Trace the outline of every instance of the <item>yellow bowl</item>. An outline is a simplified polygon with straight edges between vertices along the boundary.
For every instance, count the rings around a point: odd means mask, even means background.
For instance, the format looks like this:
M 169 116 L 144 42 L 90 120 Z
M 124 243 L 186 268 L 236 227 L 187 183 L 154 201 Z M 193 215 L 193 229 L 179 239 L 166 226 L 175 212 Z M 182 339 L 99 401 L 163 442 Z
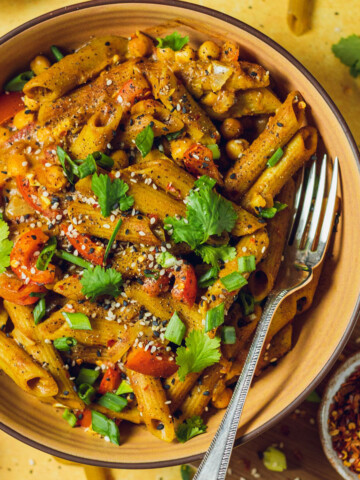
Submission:
M 359 266 L 360 195 L 359 157 L 353 138 L 339 111 L 324 90 L 302 65 L 286 51 L 266 36 L 238 20 L 201 6 L 171 0 L 121 2 L 103 0 L 66 7 L 35 19 L 9 33 L 0 40 L 0 85 L 11 76 L 27 68 L 29 61 L 39 52 L 46 52 L 52 44 L 73 49 L 93 35 L 112 33 L 127 36 L 138 29 L 142 29 L 179 18 L 190 25 L 203 25 L 207 31 L 239 42 L 243 54 L 265 66 L 270 72 L 280 91 L 300 90 L 311 107 L 311 121 L 317 126 L 326 149 L 332 157 L 340 156 L 342 191 L 342 213 L 331 255 L 327 260 L 313 307 L 295 322 L 295 340 L 293 350 L 274 368 L 269 368 L 254 384 L 249 394 L 238 434 L 238 443 L 242 443 L 263 432 L 295 408 L 316 385 L 332 365 L 350 335 L 359 310 L 360 271 Z M 210 416 L 208 432 L 184 444 L 165 444 L 153 437 L 142 427 L 121 427 L 122 445 L 117 447 L 77 429 L 70 429 L 68 425 L 54 409 L 21 392 L 9 379 L 0 375 L 0 428 L 22 441 L 47 452 L 70 460 L 109 467 L 140 468 L 180 464 L 200 458 L 207 449 L 223 415 L 222 410 Z M 195 44 L 207 37 L 206 33 L 195 31 L 190 35 Z

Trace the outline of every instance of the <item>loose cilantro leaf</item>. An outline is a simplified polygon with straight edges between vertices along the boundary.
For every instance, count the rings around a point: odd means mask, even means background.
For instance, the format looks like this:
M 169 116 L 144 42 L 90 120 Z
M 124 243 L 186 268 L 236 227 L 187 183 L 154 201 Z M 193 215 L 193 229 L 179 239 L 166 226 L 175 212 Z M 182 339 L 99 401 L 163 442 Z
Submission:
M 160 48 L 170 48 L 174 51 L 178 51 L 182 49 L 189 41 L 189 36 L 181 37 L 181 35 L 176 31 L 169 35 L 163 38 L 157 38 L 158 43 L 157 47 Z
M 236 248 L 229 246 L 222 245 L 224 246 L 215 247 L 210 245 L 200 245 L 195 252 L 202 257 L 204 262 L 210 264 L 214 267 L 219 267 L 219 261 L 227 262 L 235 258 L 236 254 Z
M 211 235 L 216 235 L 220 236 L 224 231 L 230 232 L 233 228 L 235 224 L 237 216 L 236 212 L 230 202 L 212 190 L 216 182 L 208 176 L 203 176 L 195 182 L 195 188 L 190 191 L 185 202 L 187 206 L 186 213 L 186 218 L 167 217 L 164 222 L 165 230 L 173 229 L 172 236 L 173 240 L 177 243 L 184 242 L 188 243 L 192 249 L 206 242 Z
M 311 392 L 306 399 L 306 401 L 314 403 L 321 403 L 321 398 L 318 393 L 317 394 L 316 390 L 315 390 Z
M 95 152 L 89 155 L 84 159 L 73 160 L 61 147 L 57 146 L 57 155 L 60 162 L 63 168 L 65 176 L 67 177 L 70 183 L 74 184 L 75 177 L 82 179 L 96 172 L 98 165 L 104 168 L 111 168 L 114 163 L 113 159 L 101 152 Z
M 340 59 L 342 63 L 350 67 L 350 74 L 356 78 L 360 73 L 360 36 L 353 34 L 346 38 L 341 38 L 337 44 L 332 45 L 332 50 L 336 57 Z
M 206 288 L 214 284 L 217 279 L 219 271 L 219 267 L 212 267 L 208 270 L 202 275 L 197 279 L 197 284 L 199 288 Z
M 179 442 L 184 443 L 194 437 L 201 434 L 206 432 L 207 428 L 200 416 L 195 415 L 185 420 L 185 422 L 178 427 L 176 431 L 176 436 Z
M 1 215 L 0 222 L 0 274 L 3 273 L 10 264 L 10 253 L 13 247 L 13 242 L 8 239 L 9 233 L 9 228 L 7 223 L 3 220 Z
M 267 208 L 264 209 L 260 207 L 259 210 L 259 215 L 263 218 L 271 219 L 272 218 L 279 212 L 287 208 L 287 204 L 284 204 L 277 201 L 275 201 L 273 207 Z
M 137 136 L 135 140 L 135 143 L 143 158 L 144 157 L 151 151 L 153 145 L 154 137 L 154 133 L 150 125 L 149 125 L 141 131 Z
M 120 288 L 122 284 L 122 277 L 121 273 L 111 268 L 107 269 L 97 266 L 93 269 L 84 270 L 81 280 L 82 287 L 82 293 L 88 297 L 92 302 L 98 295 L 109 295 L 115 297 L 117 297 L 121 292 Z
M 123 211 L 128 209 L 134 204 L 134 198 L 131 196 L 127 196 L 126 193 L 130 187 L 122 180 L 115 178 L 112 182 L 108 175 L 94 173 L 92 177 L 92 184 L 91 186 L 93 191 L 98 198 L 102 215 L 107 218 L 115 208 L 118 207 Z
M 176 362 L 179 367 L 178 373 L 180 381 L 184 381 L 186 374 L 193 372 L 199 372 L 207 367 L 219 362 L 221 354 L 219 350 L 220 342 L 220 338 L 211 338 L 203 332 L 198 330 L 194 330 L 186 337 L 185 342 L 186 347 L 181 347 L 177 349 L 177 353 Z

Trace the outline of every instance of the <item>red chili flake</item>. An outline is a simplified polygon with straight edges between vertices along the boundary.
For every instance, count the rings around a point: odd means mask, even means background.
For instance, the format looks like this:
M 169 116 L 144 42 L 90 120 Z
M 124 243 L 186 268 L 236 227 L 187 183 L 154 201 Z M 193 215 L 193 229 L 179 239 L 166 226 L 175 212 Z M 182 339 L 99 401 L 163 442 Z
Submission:
M 334 401 L 330 407 L 330 410 L 328 422 L 329 432 L 332 438 L 332 444 L 339 457 L 348 468 L 352 471 L 359 474 L 360 470 L 360 414 L 359 410 L 360 396 L 360 369 L 352 374 L 342 385 L 334 397 Z

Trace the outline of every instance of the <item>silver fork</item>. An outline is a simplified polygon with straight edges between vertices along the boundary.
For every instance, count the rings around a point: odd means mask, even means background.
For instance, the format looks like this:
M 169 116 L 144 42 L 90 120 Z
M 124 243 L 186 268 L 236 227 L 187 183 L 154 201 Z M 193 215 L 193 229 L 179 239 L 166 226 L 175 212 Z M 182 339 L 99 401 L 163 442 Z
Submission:
M 324 257 L 332 229 L 335 211 L 338 181 L 338 157 L 335 158 L 332 171 L 332 176 L 324 215 L 322 215 L 325 198 L 325 191 L 327 164 L 327 158 L 325 154 L 321 163 L 319 179 L 314 206 L 313 201 L 316 175 L 317 161 L 313 161 L 309 174 L 306 186 L 303 185 L 303 175 L 295 197 L 294 206 L 294 214 L 290 231 L 289 239 L 294 239 L 292 243 L 287 245 L 285 249 L 282 267 L 282 279 L 280 285 L 269 294 L 262 316 L 257 328 L 245 363 L 227 410 L 208 450 L 203 459 L 193 480 L 224 480 L 226 475 L 241 415 L 260 355 L 264 345 L 268 329 L 276 309 L 287 296 L 309 283 L 313 276 L 313 269 L 320 264 Z M 303 203 L 300 209 L 303 186 L 305 190 Z M 308 230 L 307 226 L 312 205 L 313 209 Z M 321 230 L 317 240 L 317 233 L 321 225 Z

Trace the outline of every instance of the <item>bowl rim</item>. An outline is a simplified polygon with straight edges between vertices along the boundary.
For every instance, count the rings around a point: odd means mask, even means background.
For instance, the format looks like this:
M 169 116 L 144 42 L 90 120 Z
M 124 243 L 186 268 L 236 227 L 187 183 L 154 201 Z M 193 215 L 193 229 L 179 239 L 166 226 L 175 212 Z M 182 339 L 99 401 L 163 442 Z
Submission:
M 128 4 L 144 4 L 165 5 L 171 7 L 176 7 L 201 13 L 221 20 L 249 33 L 270 46 L 278 53 L 284 57 L 297 68 L 300 72 L 317 90 L 331 110 L 341 127 L 349 143 L 360 174 L 360 153 L 354 138 L 342 114 L 329 95 L 319 82 L 307 69 L 304 65 L 282 46 L 262 32 L 240 20 L 231 16 L 211 8 L 179 0 L 92 0 L 62 7 L 36 17 L 11 30 L 0 38 L 0 46 L 24 31 L 46 21 L 72 12 L 105 5 Z M 69 454 L 53 448 L 26 437 L 0 421 L 0 429 L 11 436 L 28 445 L 44 452 L 70 461 L 108 468 L 140 469 L 159 468 L 183 464 L 201 460 L 205 452 L 172 460 L 159 461 L 155 462 L 135 463 L 99 461 Z M 356 304 L 343 335 L 328 361 L 307 388 L 292 402 L 267 422 L 253 431 L 236 439 L 234 446 L 238 446 L 253 439 L 273 426 L 297 407 L 321 381 L 332 367 L 349 339 L 360 313 L 360 291 L 356 303 Z
M 332 466 L 344 479 L 349 480 L 358 479 L 357 474 L 348 469 L 338 457 L 335 450 L 333 449 L 328 427 L 328 420 L 330 408 L 334 398 L 334 396 L 341 386 L 347 379 L 351 375 L 360 368 L 360 351 L 354 353 L 338 366 L 329 380 L 323 393 L 321 402 L 317 413 L 319 434 L 323 450 L 329 462 Z

